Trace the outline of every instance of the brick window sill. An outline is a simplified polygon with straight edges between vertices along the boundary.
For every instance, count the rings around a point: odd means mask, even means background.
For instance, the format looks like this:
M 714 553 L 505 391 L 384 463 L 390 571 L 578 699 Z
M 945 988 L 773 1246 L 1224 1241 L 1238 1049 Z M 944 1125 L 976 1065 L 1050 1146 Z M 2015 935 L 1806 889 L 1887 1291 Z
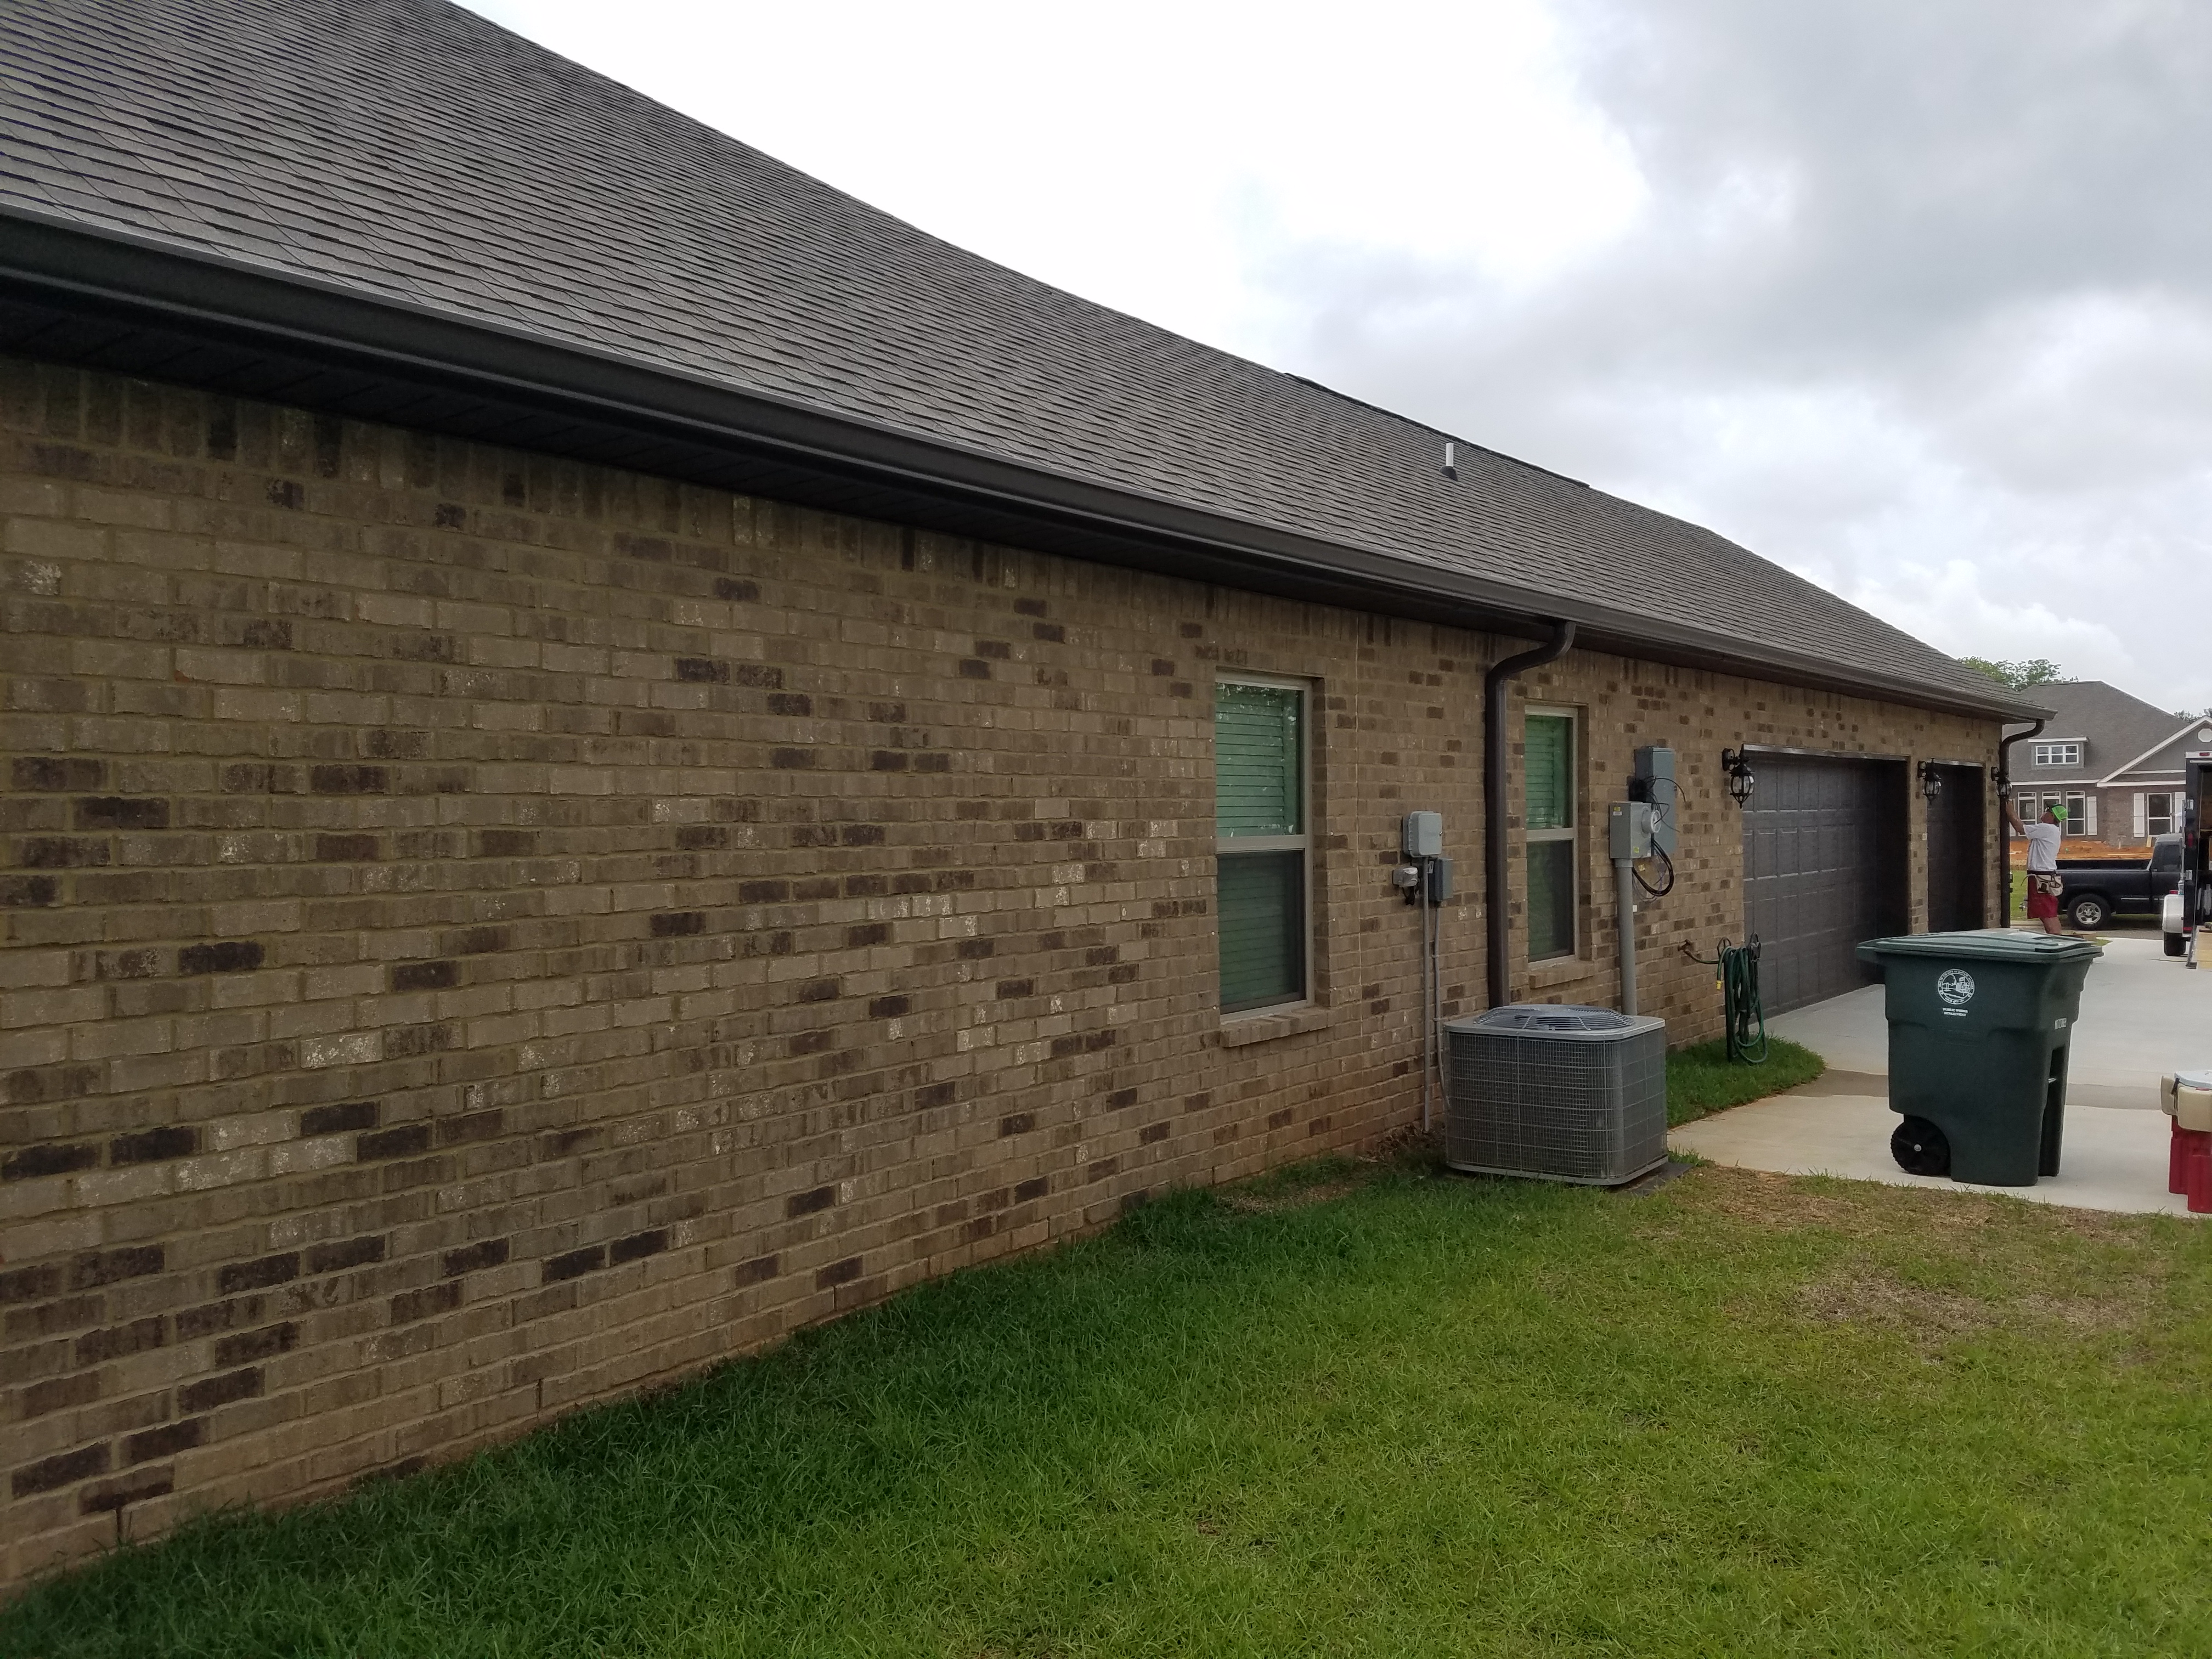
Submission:
M 1223 1016 L 1219 1026 L 1219 1041 L 1226 1048 L 1306 1033 L 1324 1027 L 1333 1019 L 1334 1011 L 1327 1007 L 1308 1006 L 1285 1012 Z
M 1524 984 L 1528 991 L 1550 990 L 1559 986 L 1596 977 L 1601 971 L 1597 963 L 1579 957 L 1569 957 L 1546 960 L 1528 964 L 1525 971 Z

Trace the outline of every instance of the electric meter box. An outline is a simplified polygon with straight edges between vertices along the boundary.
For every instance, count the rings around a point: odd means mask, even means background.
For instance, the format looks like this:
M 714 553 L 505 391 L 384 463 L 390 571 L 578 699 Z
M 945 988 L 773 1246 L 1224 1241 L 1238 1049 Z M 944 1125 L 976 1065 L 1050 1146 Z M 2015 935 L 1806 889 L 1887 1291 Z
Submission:
M 1401 827 L 1401 852 L 1407 859 L 1431 859 L 1443 856 L 1443 836 L 1441 814 L 1434 811 L 1416 811 L 1405 814 Z
M 1641 746 L 1636 750 L 1629 791 L 1630 801 L 1650 806 L 1650 839 L 1652 850 L 1671 859 L 1676 849 L 1680 798 L 1675 770 L 1676 753 L 1666 744 Z
M 1643 802 L 1617 802 L 1611 805 L 1609 812 L 1610 855 L 1613 860 L 1640 860 L 1652 856 L 1652 807 Z

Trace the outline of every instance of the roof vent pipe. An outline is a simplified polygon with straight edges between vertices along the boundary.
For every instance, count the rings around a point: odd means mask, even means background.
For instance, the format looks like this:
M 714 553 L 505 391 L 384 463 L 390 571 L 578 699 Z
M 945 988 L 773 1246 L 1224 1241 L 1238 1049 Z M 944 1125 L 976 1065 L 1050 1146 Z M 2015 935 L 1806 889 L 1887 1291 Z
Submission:
M 1998 913 L 1996 926 L 2008 928 L 2011 923 L 2010 876 L 2010 827 L 2004 815 L 2009 795 L 2009 753 L 2012 744 L 2041 733 L 2048 722 L 2039 718 L 2026 729 L 2009 737 L 2002 737 L 1998 746 L 1995 787 L 1999 834 L 1996 836 L 1996 883 Z
M 1458 474 L 1455 461 L 1455 443 L 1446 441 L 1442 472 L 1447 479 L 1457 479 Z
M 1576 623 L 1564 620 L 1550 623 L 1553 635 L 1547 645 L 1501 660 L 1487 672 L 1485 682 L 1485 815 L 1486 955 L 1488 1002 L 1494 1008 L 1511 1001 L 1509 963 L 1510 934 L 1507 901 L 1509 866 L 1505 832 L 1507 791 L 1507 718 L 1510 682 L 1525 671 L 1557 659 L 1571 647 L 1576 633 Z

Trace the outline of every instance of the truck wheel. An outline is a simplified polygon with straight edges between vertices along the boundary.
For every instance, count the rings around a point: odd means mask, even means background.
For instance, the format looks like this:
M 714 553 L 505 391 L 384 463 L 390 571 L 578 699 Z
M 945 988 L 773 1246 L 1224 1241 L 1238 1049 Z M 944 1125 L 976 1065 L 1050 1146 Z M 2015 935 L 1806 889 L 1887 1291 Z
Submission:
M 2111 914 L 2109 907 L 2104 899 L 2095 895 L 2083 895 L 2072 901 L 2069 909 L 2069 915 L 2075 927 L 2087 931 L 2093 931 L 2104 924 Z
M 1942 1177 L 1950 1174 L 1951 1157 L 1947 1138 L 1940 1127 L 1925 1119 L 1907 1115 L 1893 1133 L 1891 1149 L 1896 1163 L 1906 1172 L 1925 1176 Z
M 2165 956 L 2171 957 L 2181 957 L 2186 954 L 2187 935 L 2180 933 L 2165 933 L 2161 935 Z

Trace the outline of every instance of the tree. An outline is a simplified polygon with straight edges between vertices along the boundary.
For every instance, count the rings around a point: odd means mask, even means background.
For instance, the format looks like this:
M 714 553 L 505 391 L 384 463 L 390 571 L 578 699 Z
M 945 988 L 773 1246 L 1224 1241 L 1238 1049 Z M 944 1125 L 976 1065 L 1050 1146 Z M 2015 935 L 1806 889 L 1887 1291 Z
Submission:
M 2004 661 L 1967 656 L 1959 659 L 2011 689 L 2020 690 L 2063 681 L 2067 678 L 2060 665 L 2048 659 L 2033 659 Z

